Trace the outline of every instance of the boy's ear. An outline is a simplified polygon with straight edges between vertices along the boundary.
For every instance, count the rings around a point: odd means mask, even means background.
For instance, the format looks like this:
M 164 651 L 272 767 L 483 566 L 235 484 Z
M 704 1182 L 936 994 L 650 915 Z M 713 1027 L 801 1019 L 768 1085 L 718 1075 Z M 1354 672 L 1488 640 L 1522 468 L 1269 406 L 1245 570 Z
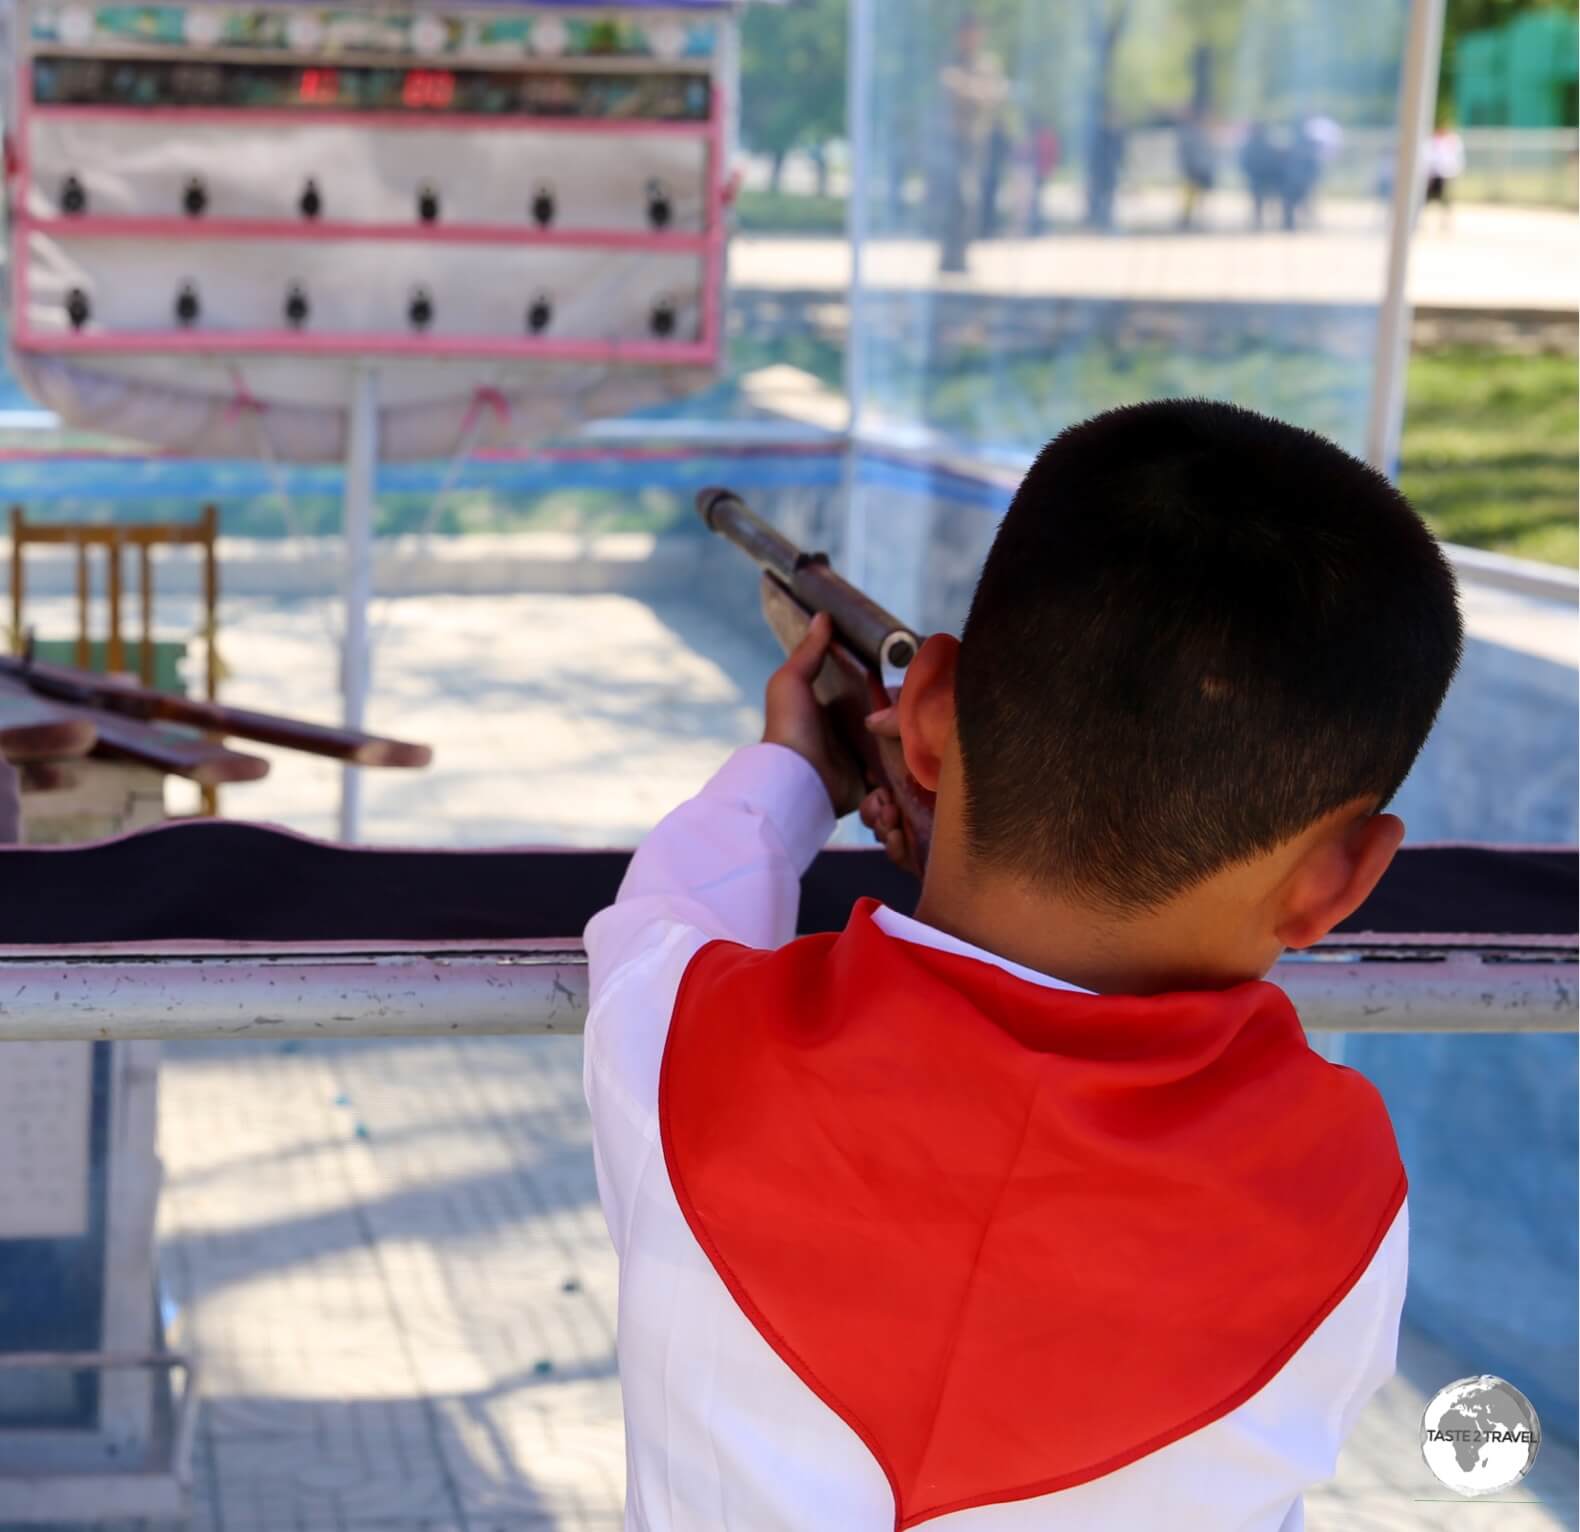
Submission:
M 955 680 L 960 641 L 945 633 L 929 635 L 908 667 L 898 703 L 902 749 L 909 772 L 923 789 L 936 793 L 943 763 L 955 726 Z
M 1403 821 L 1393 814 L 1367 813 L 1343 826 L 1336 835 L 1324 836 L 1311 846 L 1282 887 L 1280 902 L 1282 911 L 1275 935 L 1284 947 L 1298 949 L 1311 946 L 1359 908 L 1371 894 L 1392 861 L 1406 833 Z

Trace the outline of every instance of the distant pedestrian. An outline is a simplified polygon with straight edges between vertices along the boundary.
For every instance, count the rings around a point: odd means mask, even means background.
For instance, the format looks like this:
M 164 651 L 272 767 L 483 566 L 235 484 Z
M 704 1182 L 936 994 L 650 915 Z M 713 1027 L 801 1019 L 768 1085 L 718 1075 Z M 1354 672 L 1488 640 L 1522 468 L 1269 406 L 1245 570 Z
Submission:
M 1314 208 L 1316 191 L 1322 175 L 1323 161 L 1321 146 L 1309 133 L 1307 123 L 1303 122 L 1296 127 L 1290 145 L 1282 156 L 1279 192 L 1284 230 L 1293 232 L 1303 220 L 1308 225 L 1315 222 Z
M 1113 227 L 1116 196 L 1126 150 L 1125 131 L 1110 108 L 1090 126 L 1087 148 L 1087 224 L 1095 230 L 1106 231 Z
M 1426 182 L 1425 199 L 1426 204 L 1436 203 L 1441 207 L 1443 225 L 1446 229 L 1451 223 L 1450 187 L 1465 169 L 1466 157 L 1462 138 L 1449 123 L 1438 127 L 1427 144 L 1425 155 Z
M 983 156 L 978 222 L 981 238 L 997 237 L 1000 221 L 1000 198 L 1005 169 L 1011 161 L 1012 141 L 1004 116 L 1001 112 L 994 116 L 987 138 Z
M 1187 230 L 1194 227 L 1197 208 L 1213 186 L 1216 172 L 1215 151 L 1208 123 L 1203 114 L 1192 111 L 1183 118 L 1179 126 L 1177 147 L 1183 186 L 1183 197 L 1180 216 L 1180 228 Z
M 1058 165 L 1061 147 L 1059 137 L 1053 126 L 1044 119 L 1035 119 L 1025 148 L 1028 174 L 1028 190 L 1026 214 L 1027 233 L 1034 237 L 1045 233 L 1046 223 L 1043 196 L 1046 185 Z
M 936 215 L 940 247 L 939 270 L 962 274 L 967 268 L 967 250 L 974 226 L 980 229 L 988 158 L 989 142 L 995 123 L 999 121 L 1009 94 L 1009 83 L 998 57 L 983 48 L 983 30 L 980 20 L 969 12 L 958 25 L 950 58 L 940 71 L 939 81 L 946 111 L 946 132 L 940 136 L 940 158 L 937 168 Z M 991 191 L 996 201 L 996 170 Z
M 1260 121 L 1252 123 L 1240 152 L 1240 165 L 1245 176 L 1251 198 L 1253 227 L 1259 231 L 1263 226 L 1265 206 L 1277 196 L 1282 178 L 1282 154 L 1271 138 L 1267 125 Z

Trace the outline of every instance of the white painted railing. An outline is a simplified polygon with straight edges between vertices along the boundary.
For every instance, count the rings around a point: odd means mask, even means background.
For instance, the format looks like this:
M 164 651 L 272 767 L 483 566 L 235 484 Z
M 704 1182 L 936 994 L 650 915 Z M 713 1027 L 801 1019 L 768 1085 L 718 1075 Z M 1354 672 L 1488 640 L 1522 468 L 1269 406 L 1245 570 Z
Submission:
M 586 959 L 580 943 L 568 939 L 479 946 L 394 949 L 358 946 L 216 948 L 179 953 L 130 949 L 40 949 L 35 953 L 0 953 L 0 1040 L 162 1039 L 402 1037 L 580 1032 L 588 998 Z M 1574 1032 L 1580 976 L 1573 945 L 1537 942 L 1484 947 L 1337 945 L 1283 959 L 1270 977 L 1287 992 L 1309 1030 L 1347 1032 Z

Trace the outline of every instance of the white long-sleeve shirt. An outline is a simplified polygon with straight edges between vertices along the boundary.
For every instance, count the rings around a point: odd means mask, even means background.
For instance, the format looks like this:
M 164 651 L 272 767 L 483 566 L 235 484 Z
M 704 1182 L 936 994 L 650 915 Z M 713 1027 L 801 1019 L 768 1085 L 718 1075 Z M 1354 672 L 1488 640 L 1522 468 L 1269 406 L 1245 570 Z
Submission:
M 895 1526 L 895 1500 L 885 1473 L 856 1433 L 799 1378 L 741 1311 L 683 1217 L 666 1166 L 658 1119 L 659 1075 L 677 989 L 693 957 L 713 939 L 772 949 L 793 939 L 801 875 L 834 829 L 830 800 L 813 768 L 789 749 L 763 744 L 737 752 L 697 796 L 661 821 L 636 853 L 616 901 L 586 928 L 592 995 L 585 1037 L 585 1078 L 601 1203 L 620 1262 L 618 1350 L 627 1440 L 627 1532 L 887 1532 Z M 1130 1532 L 1187 1526 L 1195 1532 L 1300 1532 L 1302 1490 L 1331 1476 L 1340 1447 L 1363 1406 L 1392 1372 L 1406 1274 L 1407 1216 L 1403 1206 L 1358 1280 L 1266 1384 L 1226 1415 L 1106 1475 L 1051 1494 L 949 1512 L 930 1521 L 941 1532 Z M 1032 985 L 1074 989 L 885 908 L 874 919 L 887 936 L 991 964 Z

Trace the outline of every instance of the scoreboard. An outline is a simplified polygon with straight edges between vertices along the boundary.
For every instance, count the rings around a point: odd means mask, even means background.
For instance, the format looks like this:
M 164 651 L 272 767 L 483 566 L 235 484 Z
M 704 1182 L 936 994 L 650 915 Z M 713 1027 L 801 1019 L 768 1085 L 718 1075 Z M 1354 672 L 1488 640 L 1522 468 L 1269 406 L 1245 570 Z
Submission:
M 417 112 L 502 117 L 558 117 L 700 122 L 708 119 L 709 81 L 667 73 L 605 75 L 523 70 L 454 70 L 182 62 L 159 60 L 115 61 L 42 56 L 33 61 L 33 102 L 46 106 L 73 105 L 135 109 L 160 107 L 320 111 Z
M 11 54 L 16 72 L 8 130 L 12 335 L 23 380 L 67 418 L 89 426 L 127 418 L 126 389 L 154 390 L 167 406 L 168 430 L 148 398 L 134 411 L 144 437 L 205 452 L 240 448 L 234 402 L 270 409 L 280 456 L 335 456 L 341 429 L 313 429 L 300 412 L 344 407 L 346 371 L 355 360 L 379 357 L 388 409 L 518 399 L 517 424 L 564 414 L 567 397 L 583 415 L 671 398 L 712 380 L 721 349 L 727 103 L 733 57 L 730 7 L 701 0 L 595 9 L 569 1 L 448 10 L 292 3 L 146 6 L 13 0 Z M 393 456 L 444 450 L 444 409 L 383 437 Z M 195 409 L 223 395 L 233 405 L 197 431 Z

